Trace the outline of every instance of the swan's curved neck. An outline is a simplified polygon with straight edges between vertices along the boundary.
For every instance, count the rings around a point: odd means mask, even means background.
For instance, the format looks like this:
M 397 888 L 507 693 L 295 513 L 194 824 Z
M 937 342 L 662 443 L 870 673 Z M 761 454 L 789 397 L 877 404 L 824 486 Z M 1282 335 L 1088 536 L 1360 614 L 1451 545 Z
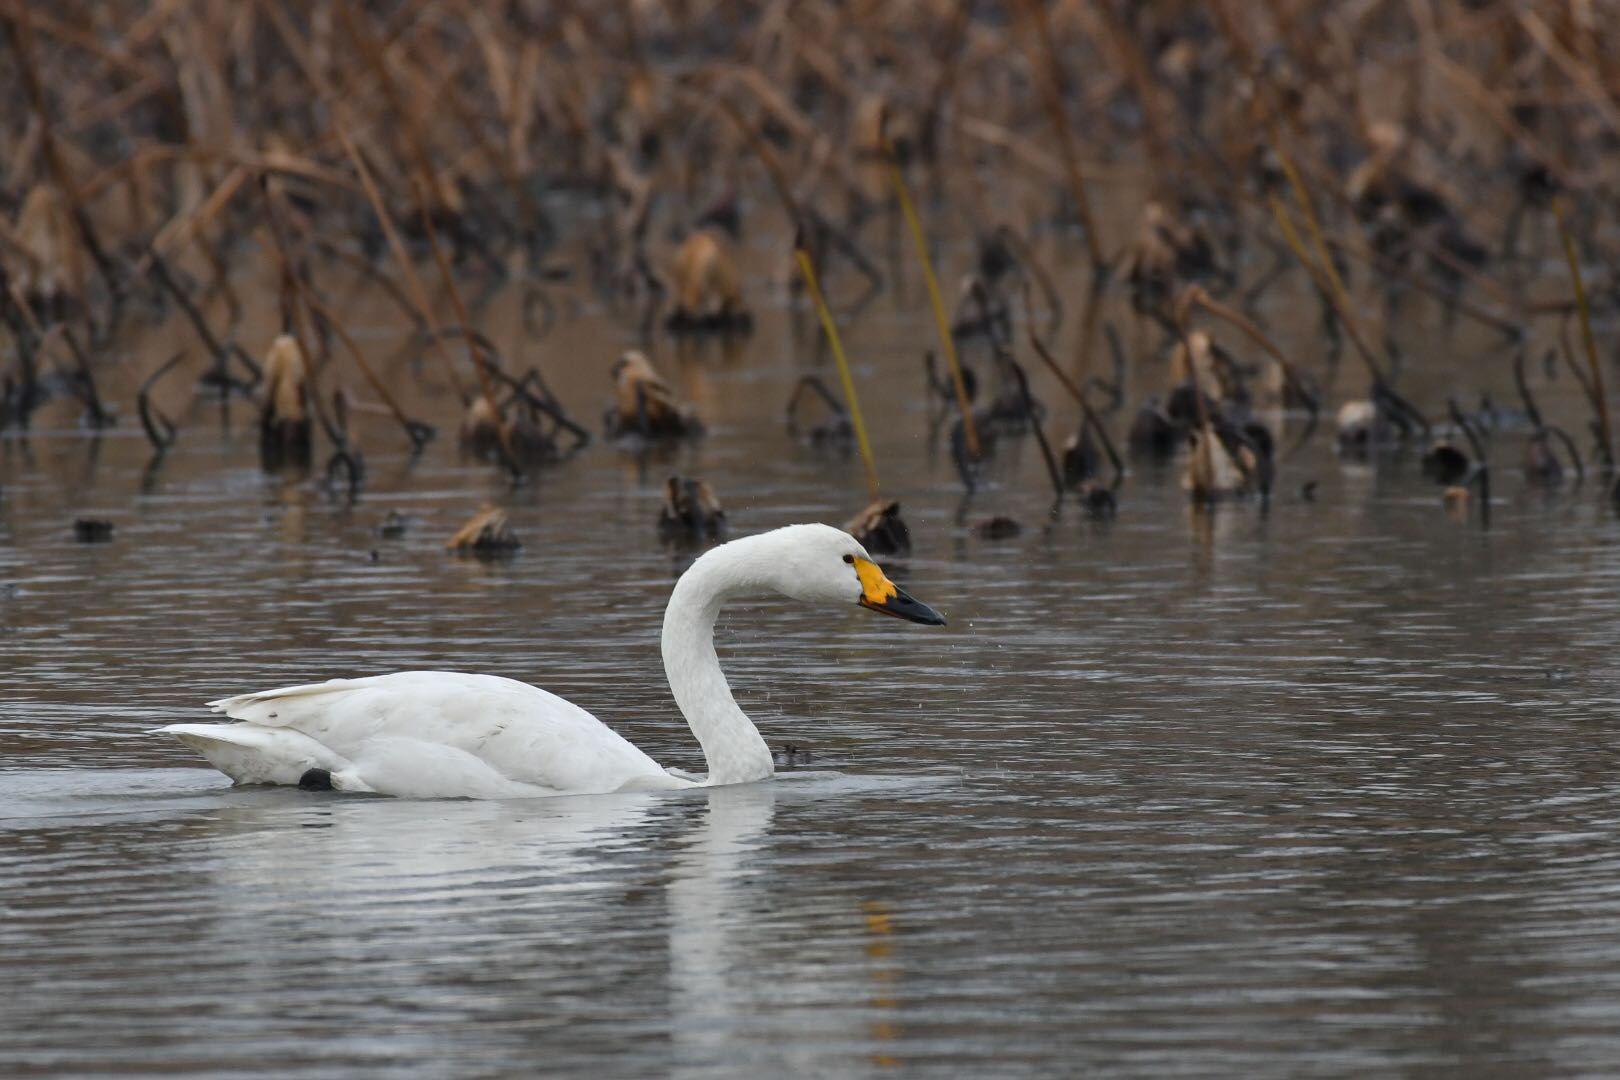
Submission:
M 708 782 L 713 785 L 751 782 L 766 778 L 774 772 L 772 756 L 760 733 L 734 700 L 713 648 L 713 629 L 721 607 L 728 598 L 759 590 L 760 584 L 750 572 L 751 552 L 746 542 L 738 541 L 715 549 L 696 561 L 677 582 L 665 613 L 661 643 L 666 675 L 675 700 L 703 749 L 708 767 Z

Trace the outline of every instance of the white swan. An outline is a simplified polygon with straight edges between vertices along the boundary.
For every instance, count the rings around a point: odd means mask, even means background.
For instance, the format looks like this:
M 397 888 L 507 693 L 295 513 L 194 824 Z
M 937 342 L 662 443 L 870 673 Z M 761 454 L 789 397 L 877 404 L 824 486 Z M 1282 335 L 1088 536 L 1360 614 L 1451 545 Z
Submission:
M 157 730 L 179 737 L 237 783 L 285 784 L 412 797 L 517 797 L 694 787 L 700 781 L 669 771 L 580 707 L 541 689 L 502 677 L 437 671 L 412 671 L 357 679 L 340 679 L 231 697 L 209 703 L 212 709 L 241 722 L 233 724 L 174 724 Z M 734 700 L 714 652 L 713 627 L 721 606 L 730 598 L 776 592 L 807 602 L 852 603 L 922 624 L 943 625 L 943 617 L 897 588 L 851 536 L 830 526 L 805 523 L 723 544 L 698 558 L 676 583 L 665 613 L 661 644 L 666 675 L 677 704 L 703 748 L 710 785 L 754 782 L 773 775 L 773 759 L 764 739 Z

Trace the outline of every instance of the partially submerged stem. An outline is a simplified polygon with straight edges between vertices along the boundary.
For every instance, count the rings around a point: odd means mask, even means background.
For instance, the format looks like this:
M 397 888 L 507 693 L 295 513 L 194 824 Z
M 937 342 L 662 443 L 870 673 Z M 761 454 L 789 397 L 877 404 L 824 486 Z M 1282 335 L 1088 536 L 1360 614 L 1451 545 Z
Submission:
M 150 394 L 157 381 L 177 365 L 184 357 L 184 352 L 178 352 L 152 372 L 140 385 L 137 397 L 137 411 L 144 430 L 157 456 L 161 457 L 174 445 L 177 435 L 177 426 L 160 410 L 151 403 Z
M 1591 322 L 1589 305 L 1573 240 L 1567 226 L 1562 197 L 1552 200 L 1552 210 L 1558 229 L 1576 297 L 1584 349 L 1587 354 L 1591 396 L 1597 416 L 1601 451 L 1606 467 L 1613 469 L 1615 462 L 1611 424 Z
M 911 200 L 893 145 L 885 139 L 885 149 L 891 178 L 901 210 L 907 222 L 917 250 L 947 365 L 952 381 L 961 415 L 968 454 L 975 459 L 981 456 L 981 444 L 948 319 L 922 226 Z
M 1474 475 L 1480 490 L 1481 528 L 1490 528 L 1490 497 L 1489 466 L 1483 441 L 1472 425 L 1462 413 L 1454 400 L 1448 400 L 1448 411 L 1453 422 L 1463 433 L 1478 461 Z
M 360 368 L 367 381 L 405 433 L 413 451 L 419 451 L 435 436 L 435 429 L 430 425 L 413 419 L 406 415 L 386 384 L 374 371 L 358 346 L 328 306 L 317 299 L 297 277 L 303 300 L 333 331 Z
M 116 421 L 114 415 L 106 409 L 102 402 L 94 380 L 94 376 L 88 356 L 70 327 L 65 324 L 57 324 L 77 367 L 77 375 L 82 401 L 86 408 L 89 423 L 92 428 L 99 429 L 112 426 Z
M 1032 347 L 1037 355 L 1081 408 L 1086 423 L 1096 430 L 1115 473 L 1115 478 L 1111 488 L 1117 489 L 1125 476 L 1123 463 L 1102 421 L 1088 401 L 1083 390 L 1059 365 L 1034 330 L 1029 294 L 1026 287 L 1023 296 L 1026 314 L 1026 329 Z M 1027 397 L 1026 385 L 1026 408 L 1030 409 L 1033 423 L 1033 409 Z
M 155 251 L 149 248 L 145 257 L 151 277 L 174 299 L 193 326 L 214 359 L 213 379 L 223 393 L 235 386 L 247 393 L 259 382 L 261 374 L 257 366 L 238 348 L 223 343 L 216 337 L 204 316 L 188 294 L 173 277 L 165 260 Z M 230 360 L 234 357 L 250 370 L 252 381 L 241 383 L 231 377 L 229 372 Z
M 1019 386 L 1022 402 L 1028 416 L 1031 427 L 1035 435 L 1055 493 L 1054 514 L 1056 510 L 1056 505 L 1061 503 L 1064 493 L 1061 472 L 1049 445 L 1036 412 L 1035 404 L 1029 388 L 1027 375 L 1022 368 L 1010 355 L 1003 359 L 1014 375 Z
M 802 231 L 795 241 L 795 255 L 797 263 L 813 301 L 834 356 L 865 469 L 871 499 L 875 502 L 880 498 L 878 475 L 848 363 L 835 324 L 820 287 L 815 268 L 809 252 L 806 248 Z
M 1339 291 L 1342 287 L 1336 273 L 1330 278 L 1317 266 L 1295 228 L 1285 207 L 1275 194 L 1268 197 L 1268 204 L 1288 246 L 1300 261 L 1349 333 L 1375 384 L 1383 385 L 1387 380 L 1349 307 L 1348 298 Z M 1331 268 L 1332 260 L 1324 245 L 1322 250 L 1323 260 Z
M 1331 299 L 1339 317 L 1345 324 L 1357 346 L 1377 377 L 1381 377 L 1352 310 L 1349 293 L 1339 274 L 1308 191 L 1298 171 L 1278 140 L 1273 138 L 1273 149 L 1287 177 L 1306 220 L 1307 227 L 1314 244 L 1321 271 L 1329 286 Z M 1273 212 L 1284 227 L 1285 235 L 1292 237 L 1290 245 L 1303 260 L 1302 247 L 1280 201 L 1274 194 L 1271 198 Z

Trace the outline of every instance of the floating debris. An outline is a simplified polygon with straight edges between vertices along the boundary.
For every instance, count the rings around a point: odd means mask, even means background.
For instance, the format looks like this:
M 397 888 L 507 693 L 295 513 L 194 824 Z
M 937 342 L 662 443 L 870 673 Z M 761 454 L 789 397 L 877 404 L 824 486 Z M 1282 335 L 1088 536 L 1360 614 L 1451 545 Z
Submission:
M 1468 455 L 1448 440 L 1441 439 L 1429 447 L 1421 457 L 1421 466 L 1424 474 L 1442 485 L 1456 484 L 1468 475 L 1471 465 Z
M 1022 526 L 1017 520 L 1007 516 L 997 515 L 976 521 L 972 527 L 973 535 L 986 540 L 1002 540 L 1016 538 L 1022 533 Z
M 409 524 L 406 518 L 397 511 L 390 510 L 375 531 L 378 536 L 384 539 L 394 540 L 403 538 L 406 534 Z
M 1336 438 L 1340 449 L 1352 452 L 1363 452 L 1372 445 L 1387 441 L 1387 428 L 1381 426 L 1378 410 L 1370 400 L 1356 400 L 1343 403 L 1336 414 Z
M 1061 458 L 1063 480 L 1066 487 L 1075 488 L 1097 476 L 1101 469 L 1102 455 L 1089 423 L 1085 423 L 1065 444 Z
M 605 415 L 605 427 L 610 438 L 638 437 L 646 439 L 669 439 L 700 435 L 704 429 L 692 408 L 679 401 L 674 393 L 657 373 L 645 355 L 638 350 L 629 350 L 612 366 L 611 373 L 615 383 L 615 404 Z
M 522 547 L 521 543 L 510 527 L 506 511 L 496 507 L 487 507 L 476 514 L 455 533 L 446 544 L 447 549 L 459 554 L 496 555 L 510 554 Z
M 110 520 L 94 518 L 77 518 L 73 524 L 73 532 L 76 540 L 85 543 L 95 543 L 108 542 L 113 538 L 115 526 Z
M 791 769 L 811 764 L 813 760 L 812 752 L 808 748 L 803 748 L 791 743 L 787 743 L 780 749 L 772 752 L 774 764 L 780 768 Z
M 1117 510 L 1118 500 L 1117 493 L 1124 480 L 1124 466 L 1102 422 L 1082 399 L 1085 416 L 1080 429 L 1066 444 L 1062 458 L 1063 484 L 1078 494 L 1080 505 L 1093 517 L 1111 517 Z M 1100 480 L 1105 456 L 1113 477 L 1106 485 Z
M 1170 417 L 1158 399 L 1151 398 L 1138 408 L 1128 432 L 1127 443 L 1130 450 L 1136 454 L 1158 458 L 1169 458 L 1185 438 L 1185 428 Z
M 1088 515 L 1094 518 L 1111 518 L 1116 514 L 1118 507 L 1116 489 L 1096 482 L 1088 482 L 1081 485 L 1077 492 L 1079 504 Z
M 1356 455 L 1363 455 L 1374 449 L 1419 437 L 1426 438 L 1431 435 L 1431 426 L 1428 420 L 1403 398 L 1383 384 L 1375 383 L 1370 398 L 1345 402 L 1336 413 L 1337 445 L 1341 452 Z
M 1183 477 L 1183 486 L 1196 501 L 1209 502 L 1232 496 L 1256 494 L 1269 497 L 1275 476 L 1274 443 L 1268 430 L 1255 422 L 1239 426 L 1220 417 L 1192 430 L 1190 437 L 1190 452 Z
M 1182 486 L 1196 501 L 1209 502 L 1228 496 L 1242 494 L 1247 490 L 1247 478 L 1224 441 L 1216 433 L 1211 425 L 1193 431 L 1190 436 L 1190 451 L 1183 475 Z
M 302 348 L 295 337 L 284 333 L 274 339 L 266 356 L 263 368 L 264 394 L 260 415 L 260 438 L 261 460 L 267 470 L 285 466 L 308 467 L 312 456 L 312 426 L 309 411 L 308 367 Z
M 751 328 L 752 320 L 742 301 L 737 271 L 725 241 L 712 230 L 700 229 L 689 234 L 676 254 L 672 274 L 676 302 L 665 324 L 672 331 L 682 333 L 714 333 L 743 332 Z
M 507 423 L 507 440 L 512 454 L 521 465 L 528 466 L 551 463 L 561 460 L 565 455 L 555 439 L 544 427 L 541 414 L 531 405 L 526 402 L 519 402 L 514 408 L 511 416 Z
M 489 398 L 480 394 L 472 397 L 465 408 L 458 433 L 458 441 L 463 450 L 478 457 L 497 457 L 502 451 L 502 422 L 494 405 Z
M 879 499 L 868 506 L 843 526 L 844 530 L 856 538 L 872 555 L 905 555 L 910 553 L 911 545 L 909 528 L 900 516 L 898 500 Z
M 568 417 L 539 375 L 537 368 L 520 380 L 496 371 L 496 376 L 508 384 L 511 392 L 506 401 L 498 405 L 483 394 L 475 395 L 466 405 L 457 441 L 465 452 L 490 460 L 504 460 L 509 454 L 514 465 L 525 468 L 564 461 L 589 444 L 589 433 Z
M 661 538 L 667 542 L 678 541 L 699 542 L 721 539 L 728 529 L 725 514 L 717 497 L 708 483 L 698 479 L 683 479 L 672 476 L 666 481 L 664 503 L 658 519 L 658 530 Z

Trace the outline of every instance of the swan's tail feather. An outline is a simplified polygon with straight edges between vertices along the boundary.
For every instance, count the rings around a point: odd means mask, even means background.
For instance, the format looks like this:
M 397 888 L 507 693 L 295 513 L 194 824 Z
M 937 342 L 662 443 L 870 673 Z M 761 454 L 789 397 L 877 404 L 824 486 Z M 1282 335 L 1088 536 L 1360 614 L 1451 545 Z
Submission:
M 324 769 L 335 774 L 348 769 L 351 763 L 315 740 L 294 730 L 243 724 L 173 724 L 155 730 L 176 737 L 199 752 L 209 763 L 239 784 L 269 784 L 296 785 L 307 770 L 314 768 Z

